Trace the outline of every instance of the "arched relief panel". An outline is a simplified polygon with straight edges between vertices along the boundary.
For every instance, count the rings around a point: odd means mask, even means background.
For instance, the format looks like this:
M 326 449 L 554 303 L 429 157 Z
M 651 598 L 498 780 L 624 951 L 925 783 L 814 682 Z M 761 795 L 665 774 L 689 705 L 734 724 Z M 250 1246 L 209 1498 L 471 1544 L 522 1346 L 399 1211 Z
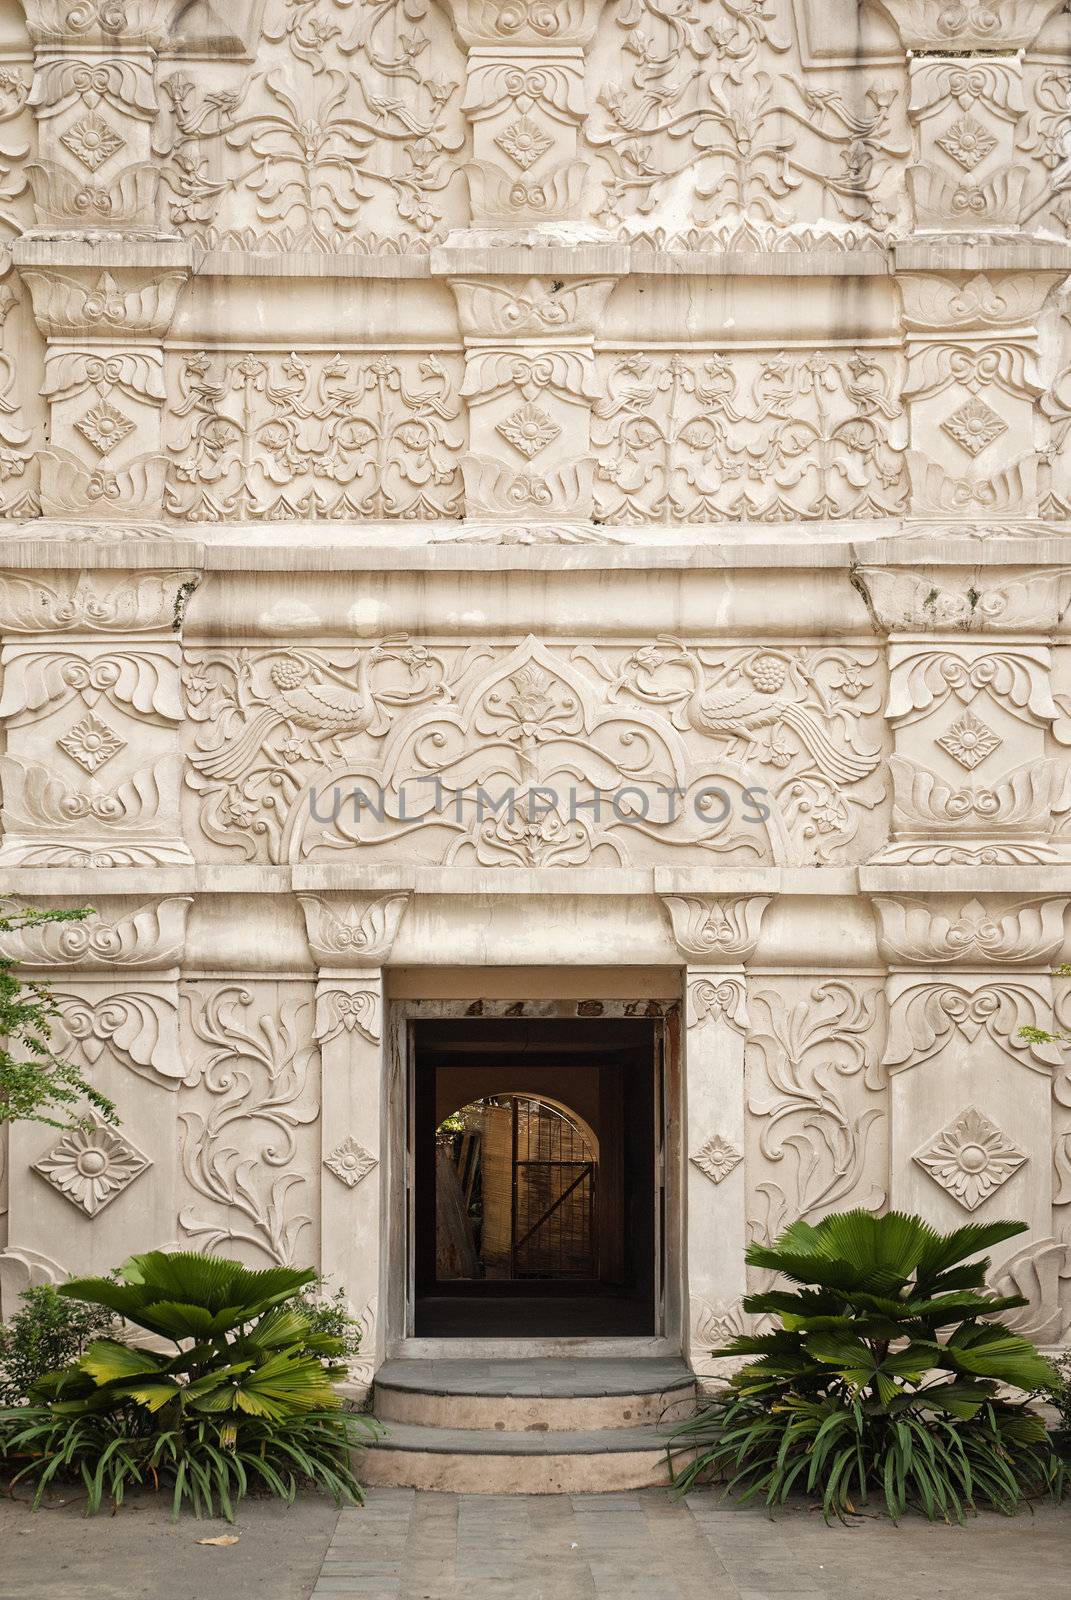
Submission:
M 890 978 L 890 1031 L 885 1060 L 892 1084 L 892 1157 L 894 1202 L 900 1209 L 923 1210 L 949 1228 L 960 1224 L 965 1213 L 1023 1217 L 1037 1234 L 1046 1235 L 1051 1225 L 1052 1189 L 1050 1164 L 1052 1075 L 1060 1053 L 1051 1046 L 1031 1044 L 1020 1036 L 1020 1029 L 1044 1027 L 1052 1012 L 1049 979 L 1014 974 L 999 978 L 966 972 L 954 980 L 902 974 Z
M 883 679 L 876 650 L 853 646 L 709 646 L 672 639 L 618 646 L 547 643 L 530 636 L 518 642 L 460 643 L 404 638 L 338 649 L 285 643 L 252 651 L 188 648 L 185 668 L 187 788 L 197 794 L 198 853 L 271 861 L 335 860 L 357 850 L 365 861 L 412 861 L 443 866 L 596 867 L 841 861 L 864 858 L 876 844 L 883 802 L 881 697 Z M 187 795 L 187 827 L 195 816 Z

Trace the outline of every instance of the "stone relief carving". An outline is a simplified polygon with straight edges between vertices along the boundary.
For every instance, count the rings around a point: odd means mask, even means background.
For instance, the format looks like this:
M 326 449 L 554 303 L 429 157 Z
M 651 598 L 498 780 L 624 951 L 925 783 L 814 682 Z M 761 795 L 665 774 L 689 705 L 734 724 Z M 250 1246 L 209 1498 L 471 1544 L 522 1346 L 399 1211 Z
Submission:
M 973 1045 L 982 1035 L 1010 1062 L 1044 1074 L 1063 1060 L 1058 1046 L 1021 1037 L 1022 1028 L 1046 1030 L 1046 1020 L 1051 1020 L 1051 1003 L 1037 982 L 1009 977 L 998 980 L 933 981 L 919 978 L 905 983 L 891 1006 L 884 1066 L 894 1072 L 918 1066 L 938 1056 L 957 1036 Z
M 804 245 L 852 248 L 886 237 L 897 213 L 897 185 L 908 150 L 900 84 L 883 74 L 863 88 L 840 81 L 807 82 L 797 69 L 784 15 L 771 7 L 691 4 L 666 9 L 648 0 L 629 0 L 611 11 L 618 36 L 602 29 L 593 75 L 599 83 L 596 110 L 585 129 L 604 188 L 597 216 L 636 238 L 691 248 L 773 249 L 805 225 L 810 228 Z
M 348 1188 L 355 1188 L 378 1164 L 377 1158 L 364 1149 L 352 1136 L 348 1136 L 324 1158 L 324 1165 Z
M 896 752 L 889 758 L 894 786 L 893 838 L 883 856 L 892 861 L 1027 863 L 1053 858 L 1059 849 L 1054 820 L 1065 810 L 1066 762 L 1054 752 L 1071 738 L 1066 712 L 1053 699 L 1050 683 L 1052 657 L 1048 647 L 1032 645 L 893 645 L 890 650 L 890 690 L 886 713 L 896 733 Z
M 880 798 L 880 747 L 866 742 L 877 715 L 872 654 L 849 651 L 694 651 L 675 639 L 631 651 L 549 648 L 532 639 L 510 646 L 438 647 L 402 639 L 330 653 L 285 647 L 255 652 L 191 651 L 184 679 L 190 718 L 199 727 L 190 750 L 187 783 L 200 795 L 199 826 L 207 841 L 239 849 L 246 859 L 300 859 L 319 851 L 358 848 L 373 857 L 404 841 L 425 859 L 521 865 L 668 859 L 681 846 L 735 859 L 827 859 L 847 850 Z M 769 798 L 766 819 L 747 797 L 761 787 Z M 597 791 L 607 797 L 598 807 L 582 806 Z
M 699 1170 L 715 1184 L 719 1184 L 743 1159 L 741 1152 L 729 1141 L 720 1135 L 714 1135 L 697 1151 L 691 1155 L 690 1160 Z
M 408 891 L 381 895 L 325 897 L 299 893 L 297 897 L 304 912 L 310 949 L 320 969 L 371 969 L 382 965 L 389 957 L 397 931 L 410 899 Z
M 911 515 L 944 519 L 1038 515 L 1039 453 L 1037 402 L 1045 389 L 1038 370 L 1038 318 L 1048 294 L 1060 280 L 1059 273 L 1034 273 L 947 277 L 906 274 L 898 281 L 903 298 L 907 378 L 903 394 L 911 434 L 906 460 L 911 483 Z M 969 203 L 1000 216 L 999 209 L 980 188 L 970 188 Z
M 675 940 L 682 952 L 694 962 L 731 963 L 744 960 L 753 954 L 758 941 L 763 914 L 770 902 L 769 896 L 737 896 L 718 899 L 696 896 L 664 895 L 662 899 L 670 915 Z
M 177 1091 L 185 1073 L 179 1038 L 177 1007 L 172 985 L 157 983 L 113 992 L 110 987 L 83 985 L 74 993 L 65 985 L 54 990 L 60 1013 L 56 1029 L 56 1049 L 71 1053 L 92 1070 L 105 1052 L 133 1073 L 168 1090 Z
M 892 963 L 987 966 L 991 964 L 1029 966 L 1050 962 L 1063 945 L 1066 899 L 1045 899 L 1016 904 L 988 905 L 975 898 L 964 902 L 908 900 L 876 895 L 873 901 L 879 917 L 879 941 L 884 954 Z
M 91 1125 L 77 1127 L 65 1132 L 46 1154 L 32 1164 L 34 1170 L 60 1194 L 92 1219 L 106 1206 L 110 1204 L 153 1163 L 133 1145 L 125 1133 L 110 1127 L 94 1114 Z
M 299 0 L 297 4 L 268 6 L 255 69 L 247 75 L 216 62 L 204 68 L 191 61 L 161 80 L 164 113 L 155 135 L 155 151 L 162 159 L 171 225 L 205 248 L 324 252 L 426 249 L 461 212 L 457 170 L 466 143 L 460 105 L 465 66 L 444 17 L 421 0 L 389 0 L 354 11 L 344 4 Z
M 748 1022 L 746 985 L 743 978 L 716 973 L 706 977 L 690 978 L 687 983 L 686 998 L 686 1024 L 690 1027 L 698 1027 L 712 1019 L 725 1019 L 741 1034 L 746 1034 Z
M 187 915 L 192 896 L 171 896 L 113 916 L 110 921 L 101 911 L 89 921 L 74 923 L 48 923 L 0 935 L 0 956 L 31 966 L 69 966 L 84 969 L 107 968 L 163 968 L 177 965 L 182 955 Z
M 316 1006 L 315 1037 L 322 1046 L 342 1034 L 356 1032 L 370 1043 L 378 1044 L 382 1036 L 382 998 L 379 986 L 364 988 L 353 985 L 339 986 L 323 983 L 318 988 Z
M 817 349 L 807 352 L 685 352 L 653 357 L 641 352 L 602 362 L 605 396 L 594 406 L 593 442 L 596 448 L 596 509 L 606 522 L 683 522 L 827 520 L 895 515 L 903 506 L 906 486 L 896 426 L 901 410 L 888 351 L 857 348 L 852 351 Z
M 885 1201 L 888 1178 L 881 1152 L 880 1124 L 887 1118 L 886 1078 L 879 1054 L 883 999 L 873 980 L 830 980 L 816 984 L 787 979 L 780 992 L 759 988 L 748 997 L 752 1022 L 747 1049 L 747 1107 L 749 1119 L 749 1229 L 752 1237 L 771 1240 L 795 1217 L 813 1219 L 827 1211 L 854 1205 L 877 1207 Z
M 1003 1314 L 1002 1320 L 1017 1333 L 1043 1345 L 1057 1345 L 1068 1340 L 1071 1329 L 1071 1298 L 1061 1285 L 1071 1284 L 1071 1244 L 1051 1237 L 1033 1241 L 991 1273 L 990 1285 L 999 1296 L 1020 1295 L 1026 1299 L 1027 1306 Z
M 282 357 L 254 351 L 231 356 L 202 352 L 182 357 L 175 368 L 166 506 L 169 514 L 194 523 L 213 521 L 388 518 L 425 519 L 460 515 L 459 451 L 463 443 L 455 357 L 377 355 L 314 357 L 293 352 Z
M 317 1231 L 314 1222 L 317 1195 L 313 1177 L 319 1164 L 302 1130 L 313 1128 L 319 1118 L 319 1061 L 313 1037 L 307 985 L 214 983 L 185 984 L 189 1024 L 197 1045 L 179 1098 L 181 1170 L 191 1198 L 178 1212 L 182 1233 L 206 1251 L 219 1248 L 291 1266 L 315 1258 Z
M 996 1192 L 1027 1160 L 1027 1156 L 989 1118 L 972 1106 L 967 1108 L 914 1155 L 913 1159 L 966 1210 L 973 1212 Z
M 0 510 L 11 548 L 0 590 L 5 741 L 3 861 L 29 901 L 52 868 L 96 903 L 104 868 L 125 874 L 93 922 L 3 938 L 0 951 L 55 977 L 64 1049 L 182 1115 L 177 1240 L 263 1262 L 318 1259 L 321 1186 L 363 1217 L 380 1194 L 374 1113 L 320 1096 L 318 1047 L 372 1072 L 386 1035 L 382 978 L 409 895 L 302 888 L 304 980 L 193 967 L 181 1040 L 177 996 L 194 872 L 221 864 L 352 868 L 685 869 L 703 889 L 661 894 L 687 975 L 685 1019 L 698 1050 L 747 1051 L 746 1106 L 693 1123 L 692 1187 L 710 1208 L 738 1204 L 754 1238 L 837 1206 L 928 1194 L 935 1218 L 998 1207 L 1029 1189 L 1032 1234 L 992 1280 L 1028 1297 L 1016 1326 L 1047 1342 L 1071 1336 L 1071 1080 L 1063 1054 L 1020 1033 L 1052 1024 L 1049 967 L 1063 955 L 1064 884 L 1013 892 L 999 873 L 1068 861 L 1067 577 L 1056 543 L 1071 520 L 1071 338 L 1063 247 L 1071 234 L 1071 82 L 1059 0 L 1015 5 L 884 0 L 843 21 L 828 6 L 704 0 L 499 5 L 480 0 L 269 0 L 253 36 L 136 0 L 122 8 L 26 0 L 28 38 L 0 49 Z M 135 1120 L 137 1147 L 101 1126 L 2 1180 L 52 1205 L 44 1180 L 90 1220 L 152 1163 L 155 1186 L 178 1150 Z M 745 977 L 769 898 L 817 885 L 814 971 Z M 851 889 L 825 894 L 832 872 L 872 861 L 877 965 L 827 979 L 816 964 Z M 478 543 L 375 573 L 383 610 L 365 627 L 363 582 L 322 552 L 365 544 Z M 691 1343 L 708 1349 L 745 1325 L 737 1291 L 691 1295 Z M 653 581 L 680 567 L 671 622 L 652 622 L 625 592 L 634 553 Z M 720 891 L 718 869 L 776 864 L 822 873 L 763 894 Z M 12 1285 L 64 1276 L 53 1256 L 3 1234 L 5 1310 Z M 812 571 L 775 566 L 789 545 L 813 545 L 833 599 L 822 633 L 791 592 L 818 593 Z M 370 1382 L 382 1331 L 371 1255 L 354 1293 L 369 1340 L 354 1381 Z M 203 622 L 182 656 L 178 634 L 199 573 L 188 538 L 210 546 Z M 344 629 L 322 620 L 312 572 L 357 591 Z M 552 613 L 553 573 L 575 576 L 581 624 Z M 770 606 L 755 632 L 750 567 L 766 565 Z M 686 543 L 724 567 L 724 588 L 678 552 Z M 460 598 L 476 572 L 503 604 Z M 342 1224 L 322 1256 L 353 1265 Z M 122 571 L 102 544 L 142 546 Z M 372 802 L 333 815 L 334 790 Z M 427 581 L 426 615 L 402 596 Z M 959 867 L 998 873 L 965 888 Z M 596 570 L 605 616 L 590 626 Z M 457 598 L 439 600 L 458 555 Z M 1030 560 L 1000 545 L 1028 536 Z

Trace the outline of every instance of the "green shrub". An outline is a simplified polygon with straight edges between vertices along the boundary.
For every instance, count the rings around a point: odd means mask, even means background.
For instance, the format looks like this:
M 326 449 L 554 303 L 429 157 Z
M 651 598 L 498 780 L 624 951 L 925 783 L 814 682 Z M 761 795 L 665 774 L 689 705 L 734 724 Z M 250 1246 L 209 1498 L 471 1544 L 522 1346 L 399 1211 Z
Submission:
M 336 1385 L 345 1377 L 344 1339 L 314 1328 L 299 1296 L 316 1275 L 282 1267 L 252 1272 L 237 1262 L 195 1254 L 154 1252 L 129 1259 L 114 1278 L 70 1280 L 59 1294 L 114 1313 L 174 1348 L 162 1352 L 108 1338 L 96 1338 L 73 1365 L 39 1379 L 30 1390 L 31 1405 L 0 1412 L 0 1453 L 13 1470 L 12 1482 L 34 1483 L 34 1508 L 55 1478 L 79 1477 L 86 1488 L 88 1513 L 99 1510 L 106 1497 L 117 1507 L 131 1484 L 170 1488 L 175 1517 L 187 1501 L 196 1514 L 220 1512 L 231 1520 L 235 1503 L 253 1487 L 264 1488 L 290 1502 L 302 1482 L 327 1489 L 338 1502 L 362 1498 L 350 1454 L 377 1431 L 370 1419 L 342 1409 Z
M 26 1401 L 34 1384 L 44 1375 L 74 1363 L 92 1340 L 115 1329 L 117 1320 L 108 1309 L 77 1302 L 61 1295 L 53 1285 L 43 1285 L 26 1289 L 20 1297 L 22 1302 L 7 1325 L 0 1325 L 0 1406 L 14 1406 Z
M 349 1314 L 345 1290 L 339 1286 L 332 1295 L 324 1295 L 324 1279 L 316 1278 L 305 1286 L 300 1292 L 300 1308 L 308 1320 L 312 1333 L 325 1335 L 337 1341 L 339 1347 L 332 1358 L 336 1361 L 347 1363 L 357 1357 L 361 1342 L 360 1324 Z
M 63 1015 L 51 986 L 40 980 L 22 980 L 17 974 L 16 963 L 8 955 L 0 955 L 0 1124 L 25 1119 L 60 1128 L 84 1125 L 87 1113 L 77 1110 L 85 1101 L 106 1123 L 117 1124 L 119 1120 L 114 1104 L 69 1061 L 55 1054 L 52 1048 L 53 1023 Z M 48 909 L 0 901 L 0 935 L 35 931 L 50 924 L 81 922 L 97 914 L 92 907 Z
M 1038 1395 L 1054 1408 L 1059 1416 L 1055 1435 L 1057 1444 L 1065 1456 L 1071 1457 L 1071 1350 L 1053 1359 L 1054 1380 L 1042 1386 Z
M 971 1225 L 941 1236 L 917 1217 L 894 1213 L 879 1217 L 861 1210 L 828 1217 L 814 1227 L 800 1220 L 771 1247 L 752 1246 L 747 1261 L 804 1287 L 780 1288 L 745 1298 L 745 1311 L 777 1322 L 770 1333 L 740 1337 L 714 1355 L 754 1358 L 731 1378 L 725 1395 L 676 1431 L 669 1453 L 689 1458 L 674 1479 L 683 1491 L 709 1476 L 773 1506 L 795 1489 L 820 1497 L 825 1517 L 844 1517 L 878 1493 L 897 1522 L 910 1505 L 933 1519 L 960 1520 L 983 1504 L 1010 1514 L 1028 1496 L 1063 1491 L 1063 1468 L 1050 1446 L 1044 1423 L 1023 1398 L 1009 1398 L 1003 1388 L 1029 1392 L 1052 1382 L 1056 1374 L 1030 1343 L 993 1319 L 1002 1310 L 1027 1303 L 1019 1297 L 999 1299 L 982 1290 L 989 1261 L 967 1258 L 1025 1230 L 1022 1223 Z

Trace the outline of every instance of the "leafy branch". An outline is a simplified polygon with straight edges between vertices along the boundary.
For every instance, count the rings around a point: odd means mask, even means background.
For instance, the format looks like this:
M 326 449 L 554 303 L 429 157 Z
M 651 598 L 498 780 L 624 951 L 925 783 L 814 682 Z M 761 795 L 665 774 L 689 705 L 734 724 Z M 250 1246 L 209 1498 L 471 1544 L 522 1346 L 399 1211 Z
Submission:
M 107 1122 L 115 1126 L 119 1120 L 114 1104 L 82 1076 L 76 1065 L 56 1054 L 52 1044 L 53 1022 L 62 1012 L 49 985 L 38 980 L 28 980 L 18 977 L 15 959 L 0 955 L 0 1124 L 24 1119 L 62 1128 L 81 1126 L 87 1122 L 86 1114 L 74 1115 L 73 1108 L 85 1101 Z M 50 923 L 80 922 L 97 913 L 93 907 L 46 909 L 28 906 L 0 909 L 0 934 L 15 934 Z

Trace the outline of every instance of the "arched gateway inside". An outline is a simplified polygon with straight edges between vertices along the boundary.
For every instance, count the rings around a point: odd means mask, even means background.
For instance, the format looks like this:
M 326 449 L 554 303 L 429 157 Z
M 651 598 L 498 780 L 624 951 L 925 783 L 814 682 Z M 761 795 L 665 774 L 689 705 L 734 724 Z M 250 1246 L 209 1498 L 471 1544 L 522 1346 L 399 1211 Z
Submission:
M 416 1337 L 467 1338 L 652 1335 L 656 1330 L 656 1285 L 660 1274 L 657 1164 L 660 1054 L 654 1023 L 646 1018 L 550 1018 L 439 1019 L 414 1022 L 411 1051 L 414 1275 L 413 1331 Z

